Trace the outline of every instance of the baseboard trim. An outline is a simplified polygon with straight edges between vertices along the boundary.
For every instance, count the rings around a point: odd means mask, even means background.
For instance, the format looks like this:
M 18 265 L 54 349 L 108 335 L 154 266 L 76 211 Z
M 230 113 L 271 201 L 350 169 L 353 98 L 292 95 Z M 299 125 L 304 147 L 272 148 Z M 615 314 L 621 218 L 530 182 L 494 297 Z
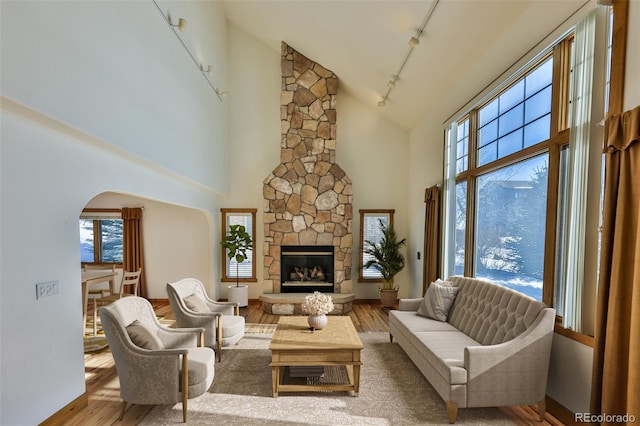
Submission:
M 577 424 L 574 413 L 552 398 L 546 395 L 545 399 L 547 412 L 566 425 L 572 426 Z
M 40 426 L 57 426 L 66 424 L 74 416 L 83 409 L 88 407 L 88 393 L 84 391 L 84 393 L 61 409 L 57 412 L 41 423 L 40 422 Z

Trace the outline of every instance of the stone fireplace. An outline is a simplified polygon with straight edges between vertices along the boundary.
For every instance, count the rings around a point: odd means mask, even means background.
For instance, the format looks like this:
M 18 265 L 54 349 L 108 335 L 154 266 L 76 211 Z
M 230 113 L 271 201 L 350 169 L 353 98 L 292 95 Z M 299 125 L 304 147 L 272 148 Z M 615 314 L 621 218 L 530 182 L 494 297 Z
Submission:
M 329 247 L 333 252 L 332 277 L 326 281 L 332 283 L 330 293 L 352 293 L 351 275 L 353 238 L 352 233 L 352 181 L 335 161 L 337 124 L 336 103 L 338 78 L 333 72 L 310 60 L 283 42 L 281 52 L 282 83 L 280 102 L 281 134 L 280 153 L 280 163 L 264 181 L 263 187 L 264 203 L 264 293 L 284 293 L 282 281 L 291 277 L 283 277 L 282 260 L 283 245 L 290 252 L 300 246 L 309 246 L 303 250 L 308 251 L 320 246 Z

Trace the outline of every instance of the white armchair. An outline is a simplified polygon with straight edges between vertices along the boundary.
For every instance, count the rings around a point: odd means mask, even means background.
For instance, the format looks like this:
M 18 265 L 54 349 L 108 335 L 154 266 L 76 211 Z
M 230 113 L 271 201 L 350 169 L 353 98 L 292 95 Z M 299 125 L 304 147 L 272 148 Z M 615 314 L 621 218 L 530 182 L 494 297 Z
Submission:
M 203 328 L 178 329 L 165 327 L 159 323 L 151 305 L 147 300 L 136 296 L 118 300 L 102 308 L 100 314 L 102 324 L 115 364 L 120 383 L 120 393 L 123 403 L 120 417 L 122 421 L 128 404 L 154 405 L 182 403 L 183 413 L 183 422 L 187 422 L 187 399 L 196 397 L 206 392 L 213 382 L 214 374 L 215 355 L 212 349 L 204 347 L 197 347 Z
M 219 302 L 211 299 L 207 296 L 202 282 L 193 278 L 185 278 L 173 283 L 167 283 L 166 289 L 171 306 L 175 316 L 178 327 L 201 327 L 205 328 L 204 337 L 204 346 L 213 348 L 217 353 L 218 362 L 221 358 L 222 347 L 234 345 L 244 336 L 245 319 L 239 315 L 239 307 L 237 303 L 231 302 Z

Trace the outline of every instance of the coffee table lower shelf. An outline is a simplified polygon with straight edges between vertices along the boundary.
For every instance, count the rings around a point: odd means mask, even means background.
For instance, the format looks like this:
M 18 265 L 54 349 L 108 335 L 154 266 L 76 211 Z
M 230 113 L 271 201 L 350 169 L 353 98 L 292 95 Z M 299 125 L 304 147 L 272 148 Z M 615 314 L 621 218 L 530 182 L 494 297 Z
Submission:
M 354 397 L 358 397 L 359 391 L 360 363 L 351 364 L 347 365 L 330 363 L 322 366 L 343 367 L 346 371 L 347 378 L 346 383 L 323 383 L 321 377 L 310 376 L 310 381 L 315 382 L 310 384 L 285 383 L 289 367 L 303 366 L 308 367 L 308 365 L 303 365 L 299 364 L 293 365 L 275 365 L 271 363 L 272 371 L 273 397 L 277 398 L 280 392 L 315 392 L 338 391 L 351 392 Z M 299 382 L 305 379 L 301 377 L 297 377 Z M 318 366 L 315 363 L 313 367 Z

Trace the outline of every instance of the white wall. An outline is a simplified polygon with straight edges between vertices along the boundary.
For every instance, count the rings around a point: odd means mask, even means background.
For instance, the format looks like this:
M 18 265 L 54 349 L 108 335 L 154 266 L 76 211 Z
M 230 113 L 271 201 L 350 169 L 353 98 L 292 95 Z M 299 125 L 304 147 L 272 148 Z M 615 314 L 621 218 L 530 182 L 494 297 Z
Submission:
M 378 283 L 357 283 L 360 246 L 359 245 L 360 225 L 359 209 L 395 209 L 394 218 L 394 226 L 399 238 L 407 238 L 407 244 L 414 244 L 418 239 L 422 242 L 422 231 L 411 228 L 408 219 L 409 192 L 407 183 L 409 179 L 409 133 L 379 115 L 375 109 L 352 96 L 347 91 L 339 90 L 337 105 L 337 138 L 336 161 L 350 177 L 353 183 L 353 236 L 354 240 L 352 276 L 354 297 L 361 299 L 379 299 Z M 414 259 L 405 248 L 406 266 L 395 278 L 395 283 L 399 288 L 398 297 L 408 297 L 411 286 L 410 272 Z
M 0 362 L 0 423 L 9 425 L 38 424 L 86 392 L 82 340 L 78 218 L 82 209 L 97 193 L 114 192 L 199 209 L 197 222 L 211 221 L 207 245 L 217 261 L 219 232 L 218 218 L 220 193 L 227 189 L 227 103 L 220 102 L 170 31 L 152 2 L 23 2 L 1 1 L 1 74 L 2 106 L 0 144 L 0 223 L 1 241 L 0 324 L 2 340 Z M 164 3 L 189 21 L 196 52 L 216 67 L 218 83 L 226 88 L 226 25 L 218 2 Z M 58 280 L 60 294 L 36 301 L 36 282 Z M 157 226 L 163 226 L 171 220 L 172 210 L 158 209 Z M 206 273 L 216 281 L 220 277 L 212 259 Z M 172 249 L 186 251 L 193 248 L 183 244 Z M 201 258 L 195 268 L 203 269 Z
M 426 253 L 424 253 L 424 231 L 425 209 L 424 197 L 425 189 L 437 184 L 442 184 L 443 170 L 444 146 L 442 124 L 436 119 L 425 119 L 424 123 L 412 129 L 410 141 L 409 162 L 410 178 L 408 182 L 409 194 L 409 218 L 410 228 L 414 237 L 409 242 L 409 252 L 413 259 L 410 270 L 411 278 L 411 284 L 410 297 L 422 297 L 422 287 L 424 260 Z M 421 253 L 421 259 L 417 261 L 417 252 Z
M 264 206 L 262 193 L 263 181 L 279 162 L 280 130 L 280 54 L 233 25 L 229 23 L 229 65 L 233 71 L 229 77 L 230 93 L 230 115 L 229 136 L 230 140 L 229 153 L 229 194 L 224 203 L 224 208 L 257 208 L 255 245 L 257 254 L 255 255 L 257 283 L 243 283 L 249 285 L 249 299 L 257 299 L 263 292 L 263 257 L 262 244 L 264 237 L 263 214 Z M 222 287 L 222 297 L 226 298 L 227 284 Z
M 250 298 L 257 298 L 263 291 L 262 245 L 263 237 L 263 205 L 262 182 L 280 162 L 280 88 L 281 82 L 280 51 L 272 49 L 230 24 L 229 35 L 230 65 L 233 72 L 229 75 L 230 90 L 233 95 L 231 100 L 229 194 L 223 207 L 238 207 L 257 208 L 257 275 L 258 283 L 250 283 Z M 340 88 L 337 99 L 337 139 L 336 160 L 353 181 L 354 201 L 354 264 L 357 264 L 359 225 L 358 209 L 388 208 L 396 210 L 395 222 L 398 233 L 411 239 L 406 208 L 408 204 L 408 132 L 380 116 L 372 107 L 364 104 Z M 354 281 L 353 290 L 356 298 L 375 299 L 379 298 L 376 284 L 357 284 L 358 270 L 353 268 L 352 277 Z M 400 287 L 400 296 L 406 296 L 409 291 L 409 267 L 405 269 L 396 279 Z M 324 67 L 331 69 L 332 64 L 323 63 Z

